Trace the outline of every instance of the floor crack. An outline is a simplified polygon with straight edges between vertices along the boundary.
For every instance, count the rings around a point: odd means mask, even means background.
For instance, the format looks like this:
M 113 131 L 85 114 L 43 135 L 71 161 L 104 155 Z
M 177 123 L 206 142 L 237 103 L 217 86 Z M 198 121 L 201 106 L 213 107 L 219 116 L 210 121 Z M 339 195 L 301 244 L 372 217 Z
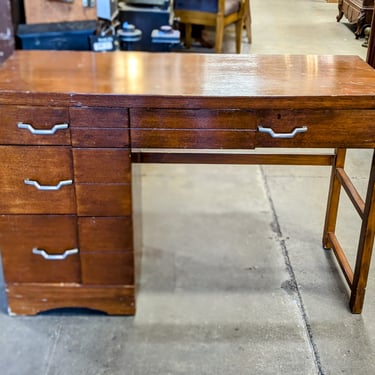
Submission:
M 288 286 L 283 284 L 289 290 L 293 290 L 299 310 L 301 314 L 310 347 L 312 351 L 315 364 L 319 375 L 324 375 L 324 371 L 322 367 L 319 351 L 314 339 L 311 324 L 305 307 L 300 289 L 297 282 L 295 273 L 293 269 L 286 244 L 285 238 L 284 238 L 271 194 L 269 187 L 267 178 L 264 171 L 264 167 L 260 166 L 260 170 L 268 201 L 271 208 L 273 218 L 272 229 L 275 233 L 280 246 L 286 267 L 290 278 L 287 282 Z

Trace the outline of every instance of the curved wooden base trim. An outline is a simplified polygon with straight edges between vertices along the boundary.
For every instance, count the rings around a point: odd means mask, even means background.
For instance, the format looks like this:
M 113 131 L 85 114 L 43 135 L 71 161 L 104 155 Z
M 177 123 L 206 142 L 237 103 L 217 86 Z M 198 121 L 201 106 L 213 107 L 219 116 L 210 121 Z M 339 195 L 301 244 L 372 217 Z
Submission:
M 85 286 L 77 284 L 8 284 L 6 289 L 8 300 L 8 311 L 10 315 L 35 315 L 40 312 L 60 308 L 87 308 L 101 311 L 111 315 L 135 315 L 135 288 L 133 285 L 125 286 Z

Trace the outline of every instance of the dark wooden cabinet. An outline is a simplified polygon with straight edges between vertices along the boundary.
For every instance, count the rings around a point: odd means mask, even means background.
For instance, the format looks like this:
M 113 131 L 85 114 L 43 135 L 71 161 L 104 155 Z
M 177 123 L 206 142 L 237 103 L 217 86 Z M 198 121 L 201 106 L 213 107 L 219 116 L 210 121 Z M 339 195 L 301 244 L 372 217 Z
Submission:
M 357 38 L 362 35 L 366 27 L 371 27 L 372 18 L 374 6 L 374 0 L 338 0 L 338 5 L 339 13 L 337 17 L 338 23 L 342 18 L 345 15 L 349 22 L 356 25 L 355 34 Z

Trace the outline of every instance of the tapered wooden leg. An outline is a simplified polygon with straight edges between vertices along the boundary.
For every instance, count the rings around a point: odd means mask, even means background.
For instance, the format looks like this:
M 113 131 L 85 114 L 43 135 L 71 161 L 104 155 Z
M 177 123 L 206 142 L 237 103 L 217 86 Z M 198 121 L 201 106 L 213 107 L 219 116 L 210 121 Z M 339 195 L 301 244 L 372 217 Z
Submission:
M 353 313 L 361 313 L 365 296 L 365 292 L 372 253 L 374 243 L 375 225 L 375 150 L 374 152 L 371 168 L 369 181 L 362 224 L 355 267 L 353 282 L 351 289 L 350 308 Z
M 222 15 L 218 15 L 217 17 L 216 24 L 216 28 L 215 47 L 215 52 L 217 53 L 221 53 L 222 51 L 223 42 L 224 34 L 224 20 Z
M 242 33 L 243 29 L 242 25 L 242 21 L 237 21 L 235 25 L 236 31 L 236 53 L 239 54 L 241 53 L 242 41 Z
M 328 233 L 334 233 L 336 228 L 337 217 L 338 211 L 341 188 L 341 184 L 338 178 L 336 170 L 338 168 L 343 168 L 345 163 L 346 149 L 335 149 L 336 155 L 334 162 L 332 166 L 328 200 L 327 205 L 326 215 L 323 236 L 323 247 L 326 249 L 331 249 L 333 246 L 329 238 Z
M 186 24 L 185 25 L 185 44 L 186 48 L 191 48 L 192 42 L 192 24 L 188 24 L 190 23 Z
M 245 0 L 245 13 L 244 20 L 246 32 L 247 33 L 248 43 L 252 43 L 252 28 L 251 30 L 252 24 L 251 11 L 250 4 L 250 0 Z

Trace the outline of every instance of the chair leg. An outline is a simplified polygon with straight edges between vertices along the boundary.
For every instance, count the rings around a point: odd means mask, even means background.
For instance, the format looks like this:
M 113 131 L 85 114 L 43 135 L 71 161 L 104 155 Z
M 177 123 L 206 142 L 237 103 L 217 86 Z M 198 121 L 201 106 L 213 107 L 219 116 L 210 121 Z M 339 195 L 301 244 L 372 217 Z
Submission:
M 251 28 L 252 20 L 251 13 L 250 0 L 245 0 L 245 11 L 244 22 L 248 40 L 248 43 L 251 44 L 252 42 L 252 32 Z
M 187 23 L 186 25 L 185 23 L 185 47 L 187 48 L 191 48 L 192 42 L 192 24 Z
M 242 20 L 240 20 L 236 22 L 235 26 L 236 30 L 235 29 L 236 37 L 236 53 L 239 54 L 241 53 L 242 39 L 242 35 L 243 27 Z
M 219 15 L 217 18 L 216 23 L 216 28 L 215 47 L 215 52 L 217 53 L 221 53 L 222 51 L 223 42 L 224 34 L 224 22 L 223 17 Z

